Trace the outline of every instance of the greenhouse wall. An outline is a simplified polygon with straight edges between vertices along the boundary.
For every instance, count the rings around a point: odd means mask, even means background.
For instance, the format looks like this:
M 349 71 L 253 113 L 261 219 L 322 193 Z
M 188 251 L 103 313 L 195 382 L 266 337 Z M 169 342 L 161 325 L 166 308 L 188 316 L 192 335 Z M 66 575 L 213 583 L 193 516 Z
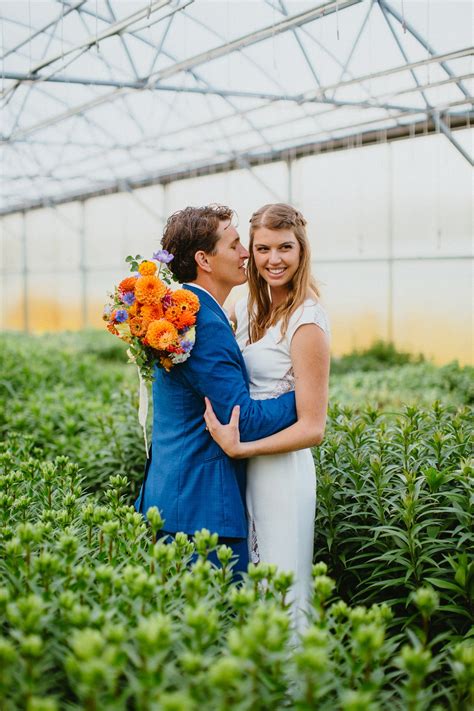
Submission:
M 376 339 L 392 340 L 399 348 L 422 353 L 440 363 L 456 359 L 463 363 L 472 362 L 472 262 L 470 258 L 472 233 L 471 169 L 467 162 L 444 137 L 436 134 L 418 138 L 312 155 L 295 160 L 178 181 L 165 186 L 159 185 L 6 216 L 0 220 L 2 253 L 1 329 L 39 332 L 101 326 L 101 314 L 107 291 L 125 275 L 124 258 L 129 254 L 148 256 L 158 247 L 165 217 L 184 206 L 219 202 L 231 205 L 237 212 L 242 240 L 248 242 L 248 219 L 254 209 L 267 202 L 283 201 L 295 204 L 308 219 L 313 258 L 313 271 L 321 286 L 322 297 L 331 317 L 334 355 L 369 346 Z M 473 135 L 469 130 L 456 132 L 456 139 L 467 146 Z

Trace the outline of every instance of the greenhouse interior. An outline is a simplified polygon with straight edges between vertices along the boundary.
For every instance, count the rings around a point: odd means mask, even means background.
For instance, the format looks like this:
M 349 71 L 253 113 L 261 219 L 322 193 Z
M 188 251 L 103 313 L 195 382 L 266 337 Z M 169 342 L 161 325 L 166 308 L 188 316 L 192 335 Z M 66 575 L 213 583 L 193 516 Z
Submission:
M 242 242 L 248 240 L 248 219 L 258 205 L 287 201 L 300 209 L 308 220 L 314 273 L 331 318 L 333 351 L 338 355 L 381 339 L 444 364 L 454 358 L 466 364 L 472 357 L 471 299 L 472 293 L 472 3 L 461 1 L 342 0 L 322 3 L 270 0 L 110 2 L 48 2 L 19 0 L 2 3 L 2 182 L 0 216 L 2 247 L 2 329 L 38 332 L 99 327 L 106 293 L 120 276 L 128 253 L 148 255 L 158 247 L 166 217 L 187 205 L 226 204 L 236 210 Z
M 0 0 L 1 73 L 0 542 L 0 711 L 474 711 L 473 352 L 472 312 L 474 0 Z

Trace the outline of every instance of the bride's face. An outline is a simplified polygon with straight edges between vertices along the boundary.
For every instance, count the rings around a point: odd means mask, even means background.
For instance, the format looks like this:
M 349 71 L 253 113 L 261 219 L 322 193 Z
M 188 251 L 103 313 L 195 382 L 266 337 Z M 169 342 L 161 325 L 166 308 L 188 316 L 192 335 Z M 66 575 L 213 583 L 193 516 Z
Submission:
M 288 285 L 297 271 L 300 261 L 300 253 L 301 249 L 298 240 L 290 229 L 273 230 L 263 227 L 255 229 L 252 251 L 258 273 L 270 286 L 276 288 Z

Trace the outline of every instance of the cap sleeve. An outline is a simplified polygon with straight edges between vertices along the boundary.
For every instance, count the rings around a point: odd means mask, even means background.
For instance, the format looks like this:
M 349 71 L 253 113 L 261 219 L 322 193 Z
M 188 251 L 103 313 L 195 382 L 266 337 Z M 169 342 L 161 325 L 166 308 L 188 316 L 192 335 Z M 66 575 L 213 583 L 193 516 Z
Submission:
M 295 333 L 300 326 L 307 324 L 315 324 L 330 338 L 330 329 L 328 317 L 326 312 L 319 302 L 311 301 L 307 301 L 290 317 L 286 336 L 290 344 Z

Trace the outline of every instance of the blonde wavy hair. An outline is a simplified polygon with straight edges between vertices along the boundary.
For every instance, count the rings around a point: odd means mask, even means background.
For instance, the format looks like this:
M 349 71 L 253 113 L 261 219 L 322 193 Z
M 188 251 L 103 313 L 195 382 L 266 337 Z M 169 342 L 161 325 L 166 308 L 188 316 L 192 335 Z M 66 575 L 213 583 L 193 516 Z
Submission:
M 247 270 L 249 293 L 248 305 L 249 323 L 249 339 L 252 344 L 261 339 L 267 329 L 281 321 L 281 338 L 286 334 L 290 317 L 311 293 L 315 298 L 319 298 L 319 290 L 316 283 L 311 274 L 311 256 L 310 247 L 306 231 L 306 221 L 301 212 L 289 205 L 282 203 L 264 205 L 252 214 L 250 221 L 250 229 L 249 256 Z M 300 246 L 300 261 L 296 272 L 288 286 L 288 293 L 285 301 L 272 310 L 269 285 L 258 272 L 253 254 L 255 232 L 262 227 L 272 230 L 279 230 L 288 229 L 292 231 Z

